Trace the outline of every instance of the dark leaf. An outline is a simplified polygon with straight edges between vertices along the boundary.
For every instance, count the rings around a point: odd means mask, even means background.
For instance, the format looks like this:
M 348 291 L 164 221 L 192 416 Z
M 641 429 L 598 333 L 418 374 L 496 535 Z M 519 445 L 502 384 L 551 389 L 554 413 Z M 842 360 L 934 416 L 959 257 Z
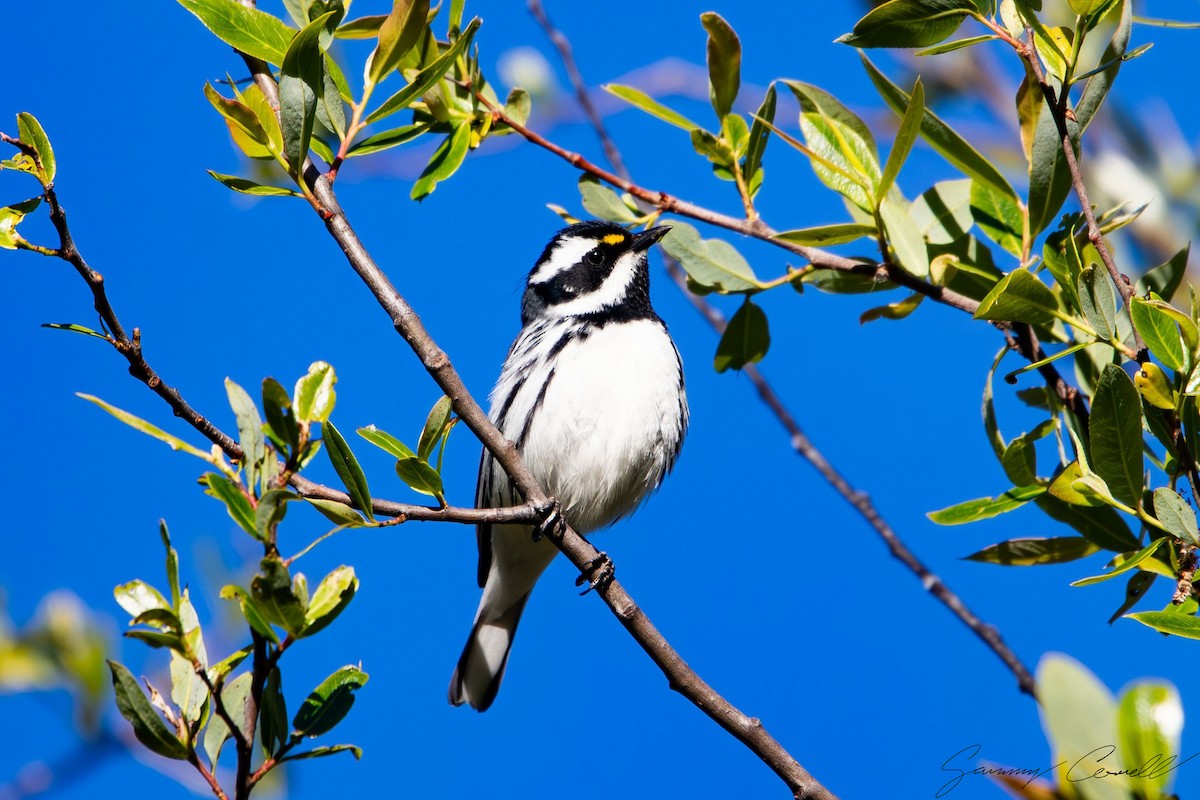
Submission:
M 1083 537 L 1055 537 L 1053 538 L 1018 538 L 992 545 L 967 557 L 968 560 L 1012 566 L 1025 566 L 1064 563 L 1080 559 L 1097 552 L 1099 548 Z
M 758 363 L 765 356 L 770 344 L 770 337 L 767 319 L 763 310 L 747 298 L 729 321 L 720 339 L 714 361 L 716 371 L 723 372 L 729 369 L 740 370 L 747 364 Z
M 333 673 L 311 692 L 293 720 L 295 734 L 314 737 L 329 731 L 343 719 L 354 703 L 354 693 L 368 681 L 368 675 L 354 666 L 345 666 Z
M 117 707 L 123 717 L 131 723 L 136 738 L 152 752 L 171 759 L 186 760 L 188 756 L 188 748 L 176 736 L 154 709 L 131 672 L 122 664 L 109 659 L 108 664 L 110 669 Z
M 373 514 L 371 506 L 371 497 L 366 477 L 357 459 L 340 433 L 331 421 L 325 421 L 322 428 L 326 452 L 335 470 L 345 486 L 352 500 L 373 521 Z

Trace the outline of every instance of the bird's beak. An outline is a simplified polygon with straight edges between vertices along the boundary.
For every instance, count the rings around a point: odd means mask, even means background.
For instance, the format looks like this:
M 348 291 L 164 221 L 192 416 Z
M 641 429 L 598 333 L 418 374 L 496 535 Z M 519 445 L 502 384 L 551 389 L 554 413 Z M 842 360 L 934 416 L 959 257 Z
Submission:
M 670 226 L 658 226 L 633 236 L 633 241 L 631 249 L 636 252 L 647 251 L 650 247 L 661 239 L 671 230 Z

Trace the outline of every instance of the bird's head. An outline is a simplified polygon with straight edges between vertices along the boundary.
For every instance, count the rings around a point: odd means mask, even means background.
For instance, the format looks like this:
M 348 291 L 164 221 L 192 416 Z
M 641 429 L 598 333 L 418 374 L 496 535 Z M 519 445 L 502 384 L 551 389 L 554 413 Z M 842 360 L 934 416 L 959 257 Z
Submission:
M 667 226 L 658 226 L 640 233 L 632 233 L 613 223 L 601 221 L 587 221 L 574 224 L 562 230 L 551 239 L 529 275 L 522 305 L 522 322 L 528 324 L 539 317 L 587 316 L 607 313 L 615 309 L 632 314 L 650 315 L 647 250 L 670 230 Z

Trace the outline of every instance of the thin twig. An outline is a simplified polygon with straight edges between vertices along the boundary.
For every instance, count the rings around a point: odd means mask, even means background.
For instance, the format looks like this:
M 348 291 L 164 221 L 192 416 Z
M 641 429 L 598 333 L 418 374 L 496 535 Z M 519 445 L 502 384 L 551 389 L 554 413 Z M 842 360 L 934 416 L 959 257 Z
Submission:
M 1078 162 L 1068 125 L 1069 84 L 1062 86 L 1061 92 L 1057 92 L 1048 79 L 1036 51 L 1033 30 L 1027 26 L 1024 39 L 1014 45 L 1016 51 L 1026 63 L 1039 86 L 1057 130 L 1063 155 L 1071 178 L 1072 186 L 1086 220 L 1089 240 L 1097 251 L 1120 295 L 1128 313 L 1134 293 L 1133 285 L 1128 277 L 1121 273 L 1099 227 Z M 1144 363 L 1150 357 L 1143 341 L 1130 316 L 1137 361 Z
M 941 602 L 988 646 L 1016 676 L 1019 688 L 1030 695 L 1035 695 L 1036 685 L 1033 675 L 1003 640 L 996 628 L 981 621 L 960 598 L 908 548 L 879 513 L 866 493 L 854 489 L 814 445 L 758 367 L 750 363 L 741 369 L 755 388 L 760 397 L 788 433 L 793 449 L 811 464 L 832 487 L 859 513 L 884 541 L 892 555 L 917 576 L 925 589 Z M 587 96 L 586 83 L 570 55 L 569 39 L 553 26 L 538 0 L 528 0 L 530 9 L 559 51 L 581 104 Z M 677 261 L 664 253 L 664 266 L 677 287 L 719 335 L 724 332 L 727 322 L 722 312 L 689 289 L 685 273 Z M 593 110 L 588 115 L 614 169 L 628 182 L 632 177 L 620 157 L 620 151 Z

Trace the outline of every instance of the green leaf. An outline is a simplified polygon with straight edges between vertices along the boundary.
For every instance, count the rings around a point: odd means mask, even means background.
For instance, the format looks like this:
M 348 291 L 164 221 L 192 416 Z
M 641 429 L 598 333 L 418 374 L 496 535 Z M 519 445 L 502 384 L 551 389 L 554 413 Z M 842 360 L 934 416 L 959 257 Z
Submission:
M 722 335 L 717 348 L 714 365 L 717 372 L 724 372 L 729 369 L 739 370 L 748 364 L 757 363 L 765 356 L 770 344 L 770 338 L 767 319 L 765 313 L 747 297 L 742 305 L 729 321 Z
M 768 88 L 763 100 L 755 114 L 754 120 L 750 128 L 746 155 L 743 165 L 743 173 L 753 195 L 762 180 L 761 170 L 763 156 L 770 138 L 770 130 L 768 126 L 774 122 L 777 100 L 776 85 L 772 82 Z
M 346 132 L 345 110 L 336 81 L 327 66 L 322 75 L 321 89 L 316 107 L 316 119 L 324 129 L 335 134 L 339 140 L 344 139 Z M 331 163 L 333 159 L 332 149 L 329 153 L 324 152 L 324 142 L 318 137 L 314 136 L 310 143 L 320 143 L 320 146 L 313 144 L 313 148 L 327 163 Z M 334 62 L 326 61 L 327 65 Z M 327 54 L 322 57 L 328 59 Z
M 282 196 L 303 197 L 301 193 L 287 188 L 261 184 L 246 178 L 216 172 L 212 170 L 206 170 L 213 178 L 231 190 L 250 195 L 259 196 Z
M 942 120 L 926 108 L 921 127 L 921 134 L 935 151 L 968 176 L 987 185 L 1000 194 L 1018 202 L 1017 194 L 999 170 Z M 885 76 L 865 55 L 859 53 L 870 78 L 883 99 L 897 114 L 903 114 L 909 103 L 909 96 Z
M 256 538 L 260 538 L 256 525 L 254 508 L 243 491 L 241 486 L 225 476 L 217 473 L 209 472 L 202 476 L 199 482 L 207 488 L 205 493 L 223 502 L 230 517 L 245 531 Z
M 1129 618 L 1137 621 L 1162 633 L 1190 639 L 1200 639 L 1200 619 L 1194 616 L 1164 611 L 1147 611 L 1125 615 Z
M 272 489 L 264 493 L 259 500 L 254 510 L 256 537 L 263 541 L 274 541 L 275 529 L 285 516 L 288 502 L 300 499 L 295 493 L 286 490 Z
M 367 75 L 369 83 L 374 84 L 379 82 L 398 66 L 403 57 L 408 54 L 419 41 L 426 28 L 426 21 L 429 11 L 429 0 L 393 0 L 392 9 L 380 27 L 378 34 L 378 44 L 370 59 Z
M 1179 328 L 1174 319 L 1162 309 L 1162 304 L 1144 300 L 1139 297 L 1133 297 L 1130 303 L 1130 313 L 1133 324 L 1154 356 L 1167 368 L 1176 371 L 1182 370 L 1189 363 L 1191 354 L 1185 351 Z M 1108 281 L 1107 273 L 1104 273 L 1104 281 Z
M 354 144 L 347 152 L 347 157 L 353 157 L 366 155 L 401 145 L 414 140 L 430 129 L 432 123 L 422 122 L 391 129 L 368 137 Z
M 914 53 L 914 55 L 920 57 L 938 55 L 962 49 L 984 42 L 998 40 L 1000 37 L 996 35 L 977 35 L 949 42 L 931 47 Z
M 418 458 L 428 461 L 449 423 L 452 411 L 452 404 L 449 396 L 442 396 L 433 406 L 428 414 L 426 422 L 419 439 L 417 454 Z
M 41 327 L 59 330 L 65 330 L 99 338 L 109 342 L 109 336 L 84 326 L 72 323 L 43 323 Z
M 178 438 L 168 434 L 150 423 L 123 410 L 109 404 L 94 396 L 76 392 L 76 396 L 93 403 L 127 425 L 158 440 L 167 444 L 172 450 L 184 452 L 210 462 L 213 458 L 210 454 L 192 446 Z
M 261 743 L 266 753 L 273 755 L 289 741 L 290 735 L 285 698 L 282 691 L 281 676 L 278 667 L 274 667 L 268 674 L 264 684 L 259 713 L 258 731 Z
M 266 442 L 262 429 L 262 420 L 252 398 L 242 387 L 227 377 L 225 381 L 226 392 L 237 423 L 239 444 L 243 451 L 243 463 L 246 484 L 253 489 L 256 485 L 263 460 L 267 457 Z
M 1116 304 L 1114 292 L 1107 271 L 1094 264 L 1090 264 L 1080 272 L 1077 285 L 1077 292 L 1081 309 L 1092 328 L 1102 337 L 1112 339 L 1116 331 Z
M 377 37 L 383 22 L 389 15 L 368 15 L 345 22 L 336 29 L 335 36 L 342 39 L 368 39 Z
M 135 618 L 147 611 L 162 609 L 171 609 L 171 606 L 159 591 L 151 585 L 139 579 L 114 587 L 114 596 L 117 602 L 130 616 Z
M 811 165 L 818 178 L 827 186 L 841 194 L 864 211 L 872 212 L 881 176 L 880 167 L 872 144 L 865 140 L 850 126 L 833 117 L 806 112 L 801 114 L 800 125 L 808 147 Z
M 1049 434 L 1056 428 L 1054 419 L 1043 422 L 1029 432 L 1015 438 L 1006 446 L 1000 460 L 1007 477 L 1017 486 L 1035 485 L 1038 479 L 1037 473 L 1035 443 Z
M 1163 487 L 1153 491 L 1154 515 L 1164 527 L 1182 541 L 1193 547 L 1200 546 L 1200 530 L 1197 525 L 1196 513 L 1178 493 L 1169 488 Z
M 1144 296 L 1152 291 L 1159 295 L 1163 300 L 1169 303 L 1185 277 L 1190 247 L 1190 243 L 1178 252 L 1168 261 L 1146 272 L 1136 283 L 1135 293 L 1140 296 Z
M 583 174 L 578 181 L 578 187 L 581 194 L 583 207 L 595 217 L 624 224 L 631 224 L 639 221 L 639 216 L 630 209 L 611 188 L 600 183 L 598 179 L 589 174 Z
M 305 626 L 300 636 L 305 637 L 313 635 L 326 627 L 344 611 L 358 590 L 359 582 L 352 567 L 343 565 L 330 572 L 319 584 L 305 612 Z
M 1054 497 L 1068 504 L 1091 507 L 1105 506 L 1104 501 L 1098 498 L 1093 494 L 1083 492 L 1075 487 L 1075 482 L 1084 475 L 1079 461 L 1075 460 L 1062 469 L 1048 487 L 1048 492 Z
M 1172 684 L 1163 681 L 1141 680 L 1125 691 L 1120 700 L 1117 717 L 1118 737 L 1118 752 L 1121 756 L 1121 764 L 1128 772 L 1130 787 L 1138 797 L 1164 799 L 1172 777 L 1170 769 L 1137 769 L 1143 765 L 1171 763 L 1165 760 L 1180 755 L 1180 735 L 1185 713 L 1178 692 Z
M 930 269 L 930 263 L 924 239 L 910 215 L 906 206 L 889 198 L 884 198 L 879 207 L 879 213 L 887 235 L 887 240 L 893 251 L 897 262 L 906 272 L 921 278 L 928 277 Z
M 1024 221 L 1023 212 L 1017 200 L 1011 196 L 999 193 L 980 181 L 972 181 L 971 188 L 970 208 L 973 219 L 990 239 L 1014 256 L 1021 257 L 1023 250 L 1023 231 Z
M 971 204 L 973 182 L 969 178 L 939 182 L 914 200 L 909 210 L 909 215 L 922 235 L 930 244 L 941 245 L 951 244 L 964 238 L 974 223 Z
M 852 32 L 840 37 L 835 41 L 860 48 L 884 47 L 893 48 L 927 47 L 946 39 L 958 29 L 966 17 L 977 10 L 973 0 L 890 0 L 875 8 L 856 23 Z
M 712 105 L 718 118 L 722 119 L 729 114 L 736 99 L 740 86 L 741 44 L 735 32 L 721 16 L 713 11 L 701 14 L 701 22 L 708 35 L 706 50 L 706 57 L 709 73 L 710 97 Z
M 249 729 L 248 719 L 249 701 L 252 679 L 251 673 L 247 672 L 240 675 L 221 689 L 221 696 L 223 705 L 234 722 L 239 725 L 244 737 Z M 213 769 L 215 769 L 222 745 L 231 735 L 229 728 L 218 715 L 212 713 L 203 740 L 203 747 Z
M 211 32 L 224 42 L 242 52 L 276 65 L 281 64 L 295 31 L 277 18 L 264 12 L 243 6 L 238 0 L 179 0 L 181 5 L 196 16 Z
M 303 498 L 325 517 L 337 525 L 355 527 L 365 525 L 366 521 L 362 515 L 346 504 L 335 501 L 317 498 L 308 497 Z
M 41 173 L 40 178 L 43 184 L 52 183 L 55 179 L 57 167 L 55 155 L 48 137 L 39 121 L 31 114 L 27 112 L 19 112 L 17 116 L 18 132 L 20 140 L 34 148 L 41 166 Z
M 994 517 L 1018 508 L 1047 490 L 1042 486 L 1015 487 L 994 498 L 982 498 L 966 501 L 937 511 L 929 512 L 925 515 L 936 524 L 947 526 L 965 524 Z
M 1043 657 L 1036 672 L 1040 713 L 1053 752 L 1051 763 L 1056 764 L 1057 777 L 1065 783 L 1067 774 L 1078 775 L 1107 774 L 1102 770 L 1115 765 L 1098 759 L 1110 752 L 1099 743 L 1116 745 L 1116 705 L 1109 690 L 1080 663 L 1062 654 L 1052 653 Z M 1088 781 L 1087 800 L 1114 800 L 1127 797 L 1126 793 L 1110 781 Z
M 316 747 L 311 750 L 291 753 L 281 759 L 281 763 L 285 761 L 293 761 L 328 756 L 344 752 L 350 752 L 358 761 L 362 756 L 362 749 L 354 745 L 342 744 L 337 745 Z
M 160 537 L 166 550 L 165 567 L 172 599 L 172 607 L 179 607 L 181 600 L 181 595 L 178 565 L 178 553 L 172 545 L 168 528 L 164 520 L 159 520 Z
M 297 596 L 287 566 L 276 556 L 262 558 L 260 565 L 260 572 L 251 580 L 251 594 L 259 610 L 267 621 L 282 627 L 290 634 L 294 634 L 302 630 L 305 624 L 305 608 L 301 598 Z
M 873 154 L 877 151 L 877 147 L 872 133 L 864 121 L 830 93 L 812 84 L 793 80 L 783 80 L 782 82 L 791 89 L 801 107 L 801 113 L 810 113 L 837 120 L 844 126 L 852 129 L 866 143 Z M 908 106 L 907 96 L 903 108 Z
M 1051 113 L 1040 113 L 1035 126 L 1032 150 L 1032 159 L 1029 164 L 1029 185 L 1028 208 L 1030 235 L 1035 237 L 1056 219 L 1062 206 L 1072 189 L 1070 174 L 1062 147 L 1062 141 Z M 1079 125 L 1069 119 L 1067 125 L 1076 158 L 1079 154 Z
M 1132 26 L 1132 3 L 1127 0 L 1121 3 L 1121 12 L 1119 21 L 1106 48 L 1099 61 L 1108 65 L 1103 71 L 1089 78 L 1074 110 L 1074 115 L 1080 128 L 1080 132 L 1088 127 L 1111 87 L 1120 69 L 1130 38 Z
M 124 665 L 108 659 L 117 707 L 122 716 L 131 723 L 136 738 L 152 752 L 171 759 L 186 760 L 188 756 L 188 747 L 177 738 L 154 709 L 131 672 Z
M 976 319 L 998 320 L 1046 325 L 1052 323 L 1059 308 L 1057 299 L 1051 290 L 1028 270 L 1019 267 L 1008 274 L 994 286 L 981 302 L 974 315 Z
M 894 183 L 918 136 L 925 109 L 925 92 L 919 76 L 904 113 L 891 150 L 884 166 L 881 180 L 875 192 L 876 203 L 881 203 Z
M 316 361 L 311 364 L 306 375 L 302 376 L 295 384 L 292 403 L 292 409 L 296 419 L 301 422 L 326 422 L 334 407 L 336 400 L 335 386 L 337 381 L 337 376 L 332 366 L 323 361 Z
M 399 440 L 395 437 L 373 425 L 370 425 L 356 430 L 359 435 L 371 443 L 398 459 L 415 458 L 416 454 Z
M 440 474 L 422 458 L 414 457 L 400 457 L 394 467 L 399 478 L 411 488 L 420 493 L 436 497 L 441 497 L 443 490 L 443 486 Z
M 293 720 L 293 727 L 297 735 L 314 737 L 329 731 L 345 717 L 354 703 L 354 693 L 368 681 L 368 675 L 354 666 L 345 666 L 333 673 L 311 692 Z
M 332 465 L 345 486 L 352 500 L 370 519 L 374 519 L 371 504 L 371 497 L 365 473 L 343 437 L 331 421 L 325 421 L 322 428 L 326 451 Z
M 857 223 L 838 223 L 834 224 L 786 231 L 775 234 L 772 238 L 801 245 L 822 247 L 846 243 L 876 234 L 876 228 L 872 225 Z
M 179 708 L 184 719 L 193 724 L 200 720 L 209 698 L 208 689 L 196 670 L 191 659 L 177 652 L 172 652 L 170 661 L 171 691 L 172 702 Z M 184 629 L 183 634 L 184 640 L 198 642 L 198 647 L 194 646 L 189 648 L 194 656 L 199 659 L 202 668 L 206 668 L 207 657 L 200 634 L 200 628 L 195 611 L 185 596 L 181 616 Z
M 279 86 L 280 117 L 285 150 L 292 174 L 298 177 L 310 147 L 316 115 L 317 99 L 323 90 L 324 80 L 324 60 L 319 40 L 334 12 L 328 12 L 310 22 L 292 39 L 283 58 Z
M 896 320 L 904 319 L 914 311 L 924 299 L 923 295 L 915 293 L 901 301 L 869 309 L 860 315 L 860 324 L 865 324 L 869 322 L 881 319 Z
M 991 545 L 966 557 L 967 560 L 1010 566 L 1025 566 L 1064 563 L 1084 558 L 1098 551 L 1098 547 L 1083 537 L 1059 537 L 1045 538 L 1032 537 L 1028 538 L 1017 538 Z
M 1153 555 L 1167 539 L 1165 537 L 1153 540 L 1150 544 L 1133 554 L 1125 553 L 1120 554 L 1110 562 L 1111 571 L 1098 575 L 1074 581 L 1069 585 L 1076 587 L 1091 585 L 1105 581 L 1131 570 Z
M 672 220 L 670 232 L 661 240 L 662 248 L 680 263 L 691 278 L 700 285 L 722 292 L 741 292 L 757 290 L 760 285 L 750 266 L 737 250 L 725 241 L 717 239 L 703 240 L 696 228 L 686 223 Z
M 1152 572 L 1137 571 L 1133 574 L 1126 583 L 1125 594 L 1123 601 L 1116 611 L 1109 617 L 1108 624 L 1112 624 L 1142 599 L 1158 577 Z
M 452 176 L 462 164 L 468 150 L 471 137 L 470 124 L 463 121 L 455 127 L 452 134 L 446 138 L 436 151 L 412 187 L 410 197 L 415 200 L 420 200 L 432 193 L 439 182 Z
M 615 84 L 608 84 L 603 86 L 605 90 L 645 112 L 659 119 L 684 130 L 689 131 L 700 129 L 701 127 L 677 112 L 659 103 L 648 95 L 632 87 Z
M 240 100 L 230 99 L 221 95 L 210 83 L 206 82 L 203 90 L 205 97 L 225 120 L 242 150 L 250 157 L 271 157 L 270 142 L 266 129 L 256 112 Z M 238 140 L 238 133 L 248 141 Z
M 1119 366 L 1109 364 L 1105 368 L 1095 391 L 1090 420 L 1090 445 L 1091 467 L 1108 485 L 1114 497 L 1132 507 L 1140 506 L 1143 487 L 1143 452 L 1140 398 L 1131 380 Z
M 454 65 L 459 56 L 467 50 L 476 31 L 481 23 L 480 19 L 474 18 L 456 41 L 440 56 L 414 76 L 410 83 L 386 100 L 379 108 L 367 115 L 365 122 L 372 123 L 403 109 L 407 108 L 416 100 L 431 90 Z
M 282 451 L 295 450 L 299 443 L 299 431 L 292 408 L 292 400 L 286 389 L 273 378 L 265 378 L 262 383 L 263 409 L 268 428 L 263 430 Z
M 221 599 L 235 600 L 239 603 L 243 617 L 254 631 L 272 643 L 278 645 L 280 641 L 267 618 L 265 613 L 251 595 L 243 589 L 235 585 L 226 585 L 220 592 Z

